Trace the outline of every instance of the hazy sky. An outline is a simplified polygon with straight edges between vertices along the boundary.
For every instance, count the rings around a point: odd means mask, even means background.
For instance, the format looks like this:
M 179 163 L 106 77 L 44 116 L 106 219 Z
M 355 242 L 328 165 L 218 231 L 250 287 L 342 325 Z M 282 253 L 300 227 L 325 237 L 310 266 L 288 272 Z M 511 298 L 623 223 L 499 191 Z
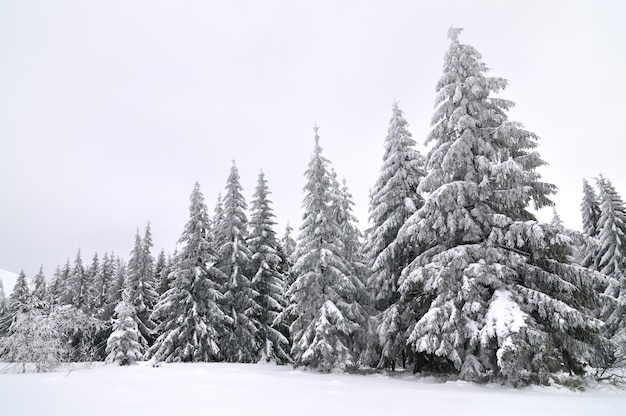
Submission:
M 367 219 L 368 192 L 377 177 L 393 101 L 398 99 L 414 137 L 422 147 L 433 111 L 436 84 L 448 44 L 446 33 L 451 24 L 465 28 L 460 40 L 476 47 L 495 76 L 509 78 L 510 86 L 501 96 L 518 103 L 510 116 L 541 137 L 539 152 L 550 166 L 542 171 L 545 180 L 556 184 L 561 191 L 554 199 L 567 226 L 580 229 L 581 178 L 593 178 L 602 172 L 626 198 L 624 113 L 626 94 L 626 1 L 324 1 L 62 1 L 3 0 L 0 7 L 0 268 L 34 275 L 42 262 L 47 277 L 80 247 L 86 262 L 93 254 L 113 251 L 127 258 L 137 230 L 151 220 L 156 251 L 172 251 L 188 217 L 189 196 L 196 180 L 200 183 L 211 212 L 219 190 L 223 190 L 233 158 L 238 164 L 246 198 L 250 202 L 259 170 L 263 169 L 269 182 L 280 235 L 287 220 L 297 227 L 300 223 L 304 172 L 313 148 L 313 124 L 318 123 L 325 155 L 349 184 L 363 228 Z

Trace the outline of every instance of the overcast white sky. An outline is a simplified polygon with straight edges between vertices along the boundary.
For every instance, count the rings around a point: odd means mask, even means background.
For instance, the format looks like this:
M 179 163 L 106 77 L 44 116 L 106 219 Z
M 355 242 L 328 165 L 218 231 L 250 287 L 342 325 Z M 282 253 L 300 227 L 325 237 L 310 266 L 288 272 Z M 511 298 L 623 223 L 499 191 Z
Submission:
M 325 1 L 50 1 L 2 0 L 0 7 L 0 268 L 34 275 L 42 262 L 47 277 L 80 247 L 87 262 L 95 252 L 113 251 L 127 258 L 137 230 L 151 220 L 156 251 L 172 251 L 188 217 L 189 195 L 196 180 L 200 183 L 211 211 L 234 158 L 238 164 L 246 197 L 250 201 L 260 168 L 267 174 L 281 235 L 286 221 L 300 225 L 303 177 L 313 146 L 312 125 L 318 123 L 324 152 L 352 191 L 363 228 L 367 219 L 368 192 L 378 175 L 392 104 L 397 99 L 420 146 L 427 134 L 433 110 L 435 88 L 448 44 L 446 33 L 451 24 L 466 28 L 460 39 L 478 49 L 494 75 L 510 79 L 510 86 L 502 96 L 518 103 L 510 116 L 542 137 L 540 152 L 551 167 L 542 170 L 545 179 L 561 188 L 554 200 L 567 226 L 580 229 L 581 178 L 592 178 L 603 172 L 626 198 L 624 114 L 626 94 L 626 1 Z

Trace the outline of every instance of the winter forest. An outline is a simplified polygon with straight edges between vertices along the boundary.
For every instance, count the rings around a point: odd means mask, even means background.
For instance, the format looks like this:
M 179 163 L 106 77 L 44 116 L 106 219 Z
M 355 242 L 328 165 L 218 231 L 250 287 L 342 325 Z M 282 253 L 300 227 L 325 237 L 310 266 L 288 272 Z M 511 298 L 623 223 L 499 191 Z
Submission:
M 556 377 L 614 379 L 626 356 L 626 206 L 609 178 L 599 176 L 583 182 L 581 196 L 582 233 L 565 228 L 556 213 L 550 224 L 536 220 L 535 210 L 551 206 L 556 185 L 543 182 L 537 169 L 549 162 L 540 157 L 540 139 L 506 114 L 514 104 L 501 97 L 508 80 L 487 75 L 487 65 L 477 50 L 461 41 L 461 29 L 452 28 L 436 93 L 429 136 L 414 139 L 398 103 L 393 104 L 387 137 L 381 137 L 381 162 L 378 179 L 371 187 L 368 229 L 358 228 L 348 185 L 323 152 L 323 130 L 314 127 L 310 162 L 305 168 L 301 227 L 277 232 L 270 183 L 261 171 L 250 201 L 246 200 L 235 161 L 217 201 L 207 202 L 198 182 L 192 187 L 188 218 L 174 253 L 154 252 L 150 223 L 136 233 L 134 247 L 126 259 L 112 252 L 87 258 L 79 250 L 48 279 L 42 270 L 30 280 L 22 272 L 8 297 L 0 286 L 0 358 L 26 371 L 48 371 L 65 362 L 94 362 L 126 365 L 145 360 L 157 367 L 161 362 L 217 362 L 240 363 L 270 362 L 323 372 L 406 371 L 482 383 L 492 382 L 515 386 L 553 383 Z M 425 141 L 427 155 L 416 150 L 416 140 Z

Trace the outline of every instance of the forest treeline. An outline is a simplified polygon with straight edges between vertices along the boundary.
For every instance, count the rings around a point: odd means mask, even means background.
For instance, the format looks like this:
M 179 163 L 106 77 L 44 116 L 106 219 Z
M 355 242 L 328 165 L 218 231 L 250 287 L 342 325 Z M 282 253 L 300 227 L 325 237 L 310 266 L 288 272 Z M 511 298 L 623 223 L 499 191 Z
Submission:
M 556 186 L 543 182 L 536 169 L 546 164 L 537 151 L 539 137 L 506 115 L 513 103 L 495 96 L 507 86 L 507 80 L 489 75 L 479 52 L 459 40 L 460 29 L 451 28 L 442 77 L 438 80 L 427 155 L 420 154 L 397 102 L 393 105 L 379 176 L 370 193 L 370 228 L 363 234 L 356 225 L 351 194 L 323 153 L 318 128 L 314 129 L 314 147 L 305 175 L 302 224 L 296 236 L 290 226 L 278 237 L 268 182 L 261 172 L 249 207 L 244 197 L 237 168 L 233 162 L 224 191 L 210 213 L 198 182 L 191 193 L 188 219 L 174 253 L 154 255 L 150 225 L 137 235 L 128 260 L 109 252 L 85 265 L 79 251 L 74 260 L 58 268 L 48 283 L 41 270 L 29 284 L 22 272 L 8 300 L 0 293 L 0 353 L 5 361 L 34 364 L 42 371 L 64 361 L 104 361 L 126 364 L 145 359 L 154 362 L 274 362 L 325 371 L 371 368 L 442 374 L 478 382 L 500 382 L 516 386 L 549 383 L 556 374 L 583 375 L 591 369 L 605 370 L 622 364 L 626 334 L 626 207 L 610 180 L 600 176 L 593 185 L 584 180 L 581 208 L 583 232 L 566 229 L 556 215 L 550 223 L 538 222 L 532 210 L 551 206 Z

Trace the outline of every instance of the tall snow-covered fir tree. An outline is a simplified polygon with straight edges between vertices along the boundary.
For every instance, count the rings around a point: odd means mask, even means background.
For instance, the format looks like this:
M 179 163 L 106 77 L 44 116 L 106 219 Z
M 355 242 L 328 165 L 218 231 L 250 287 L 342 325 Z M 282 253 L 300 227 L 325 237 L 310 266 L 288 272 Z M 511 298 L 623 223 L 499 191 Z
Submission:
M 586 364 L 593 366 L 602 364 L 607 340 L 599 335 L 602 323 L 589 314 L 595 292 L 590 285 L 600 277 L 581 267 L 568 264 L 569 239 L 548 224 L 538 223 L 528 208 L 530 203 L 539 208 L 552 205 L 549 196 L 555 192 L 555 186 L 541 182 L 536 169 L 545 164 L 535 150 L 538 138 L 519 124 L 508 120 L 506 112 L 514 103 L 492 96 L 506 87 L 505 79 L 486 76 L 487 68 L 474 48 L 459 42 L 460 29 L 453 28 L 448 32 L 451 44 L 444 61 L 444 73 L 437 85 L 436 108 L 427 142 L 432 144 L 426 163 L 427 172 L 417 190 L 428 195 L 423 206 L 412 215 L 402 227 L 390 250 L 409 244 L 421 249 L 400 278 L 400 301 L 417 314 L 409 330 L 408 344 L 416 354 L 416 369 L 459 373 L 461 378 L 469 380 L 494 379 L 517 385 L 532 382 L 547 382 L 551 373 L 561 371 L 581 372 Z
M 611 277 L 618 279 L 625 275 L 626 271 L 626 207 L 620 196 L 615 189 L 611 181 L 605 178 L 600 178 L 597 182 L 599 190 L 600 208 L 600 215 L 597 225 L 597 234 L 598 244 L 597 253 L 595 254 L 594 269 Z
M 364 330 L 354 334 L 353 345 L 353 354 L 359 358 L 359 363 L 367 365 L 371 358 L 365 357 L 368 344 L 368 327 L 369 321 L 374 312 L 372 297 L 365 286 L 371 274 L 366 262 L 363 245 L 363 235 L 357 225 L 357 219 L 353 211 L 354 202 L 344 177 L 341 184 L 336 184 L 336 193 L 334 202 L 336 218 L 342 248 L 342 256 L 348 268 L 349 276 L 354 286 L 354 296 L 355 304 L 360 306 L 354 309 L 354 319 L 362 324 Z
M 172 274 L 173 278 L 171 288 L 163 294 L 156 305 L 151 317 L 158 325 L 156 331 L 159 336 L 147 354 L 155 361 L 179 362 L 213 361 L 222 359 L 220 343 L 231 320 L 224 312 L 221 302 L 223 296 L 220 292 L 220 285 L 227 277 L 215 267 L 217 256 L 208 234 L 209 220 L 205 203 L 199 184 L 196 183 L 190 198 L 190 217 L 179 241 L 182 246 L 174 261 Z
M 360 357 L 354 353 L 362 348 L 354 344 L 361 340 L 363 308 L 357 301 L 357 290 L 350 275 L 350 268 L 344 258 L 344 248 L 339 234 L 340 230 L 336 213 L 335 199 L 332 194 L 333 187 L 330 162 L 323 156 L 316 126 L 314 151 L 305 174 L 306 178 L 303 221 L 297 241 L 297 246 L 293 256 L 294 262 L 293 271 L 295 279 L 288 292 L 290 299 L 288 313 L 294 319 L 290 327 L 292 338 L 292 357 L 296 365 L 327 371 L 358 365 Z
M 251 252 L 247 244 L 248 232 L 248 221 L 245 211 L 247 207 L 240 183 L 238 169 L 233 161 L 225 189 L 223 201 L 223 217 L 216 232 L 221 243 L 218 247 L 218 254 L 219 258 L 218 267 L 227 277 L 223 290 L 227 312 L 231 318 L 233 324 L 223 340 L 224 356 L 227 361 L 236 362 L 252 362 L 257 360 L 260 349 L 259 340 L 259 323 L 257 319 L 261 309 L 257 302 L 258 294 L 251 283 Z
M 396 303 L 400 296 L 398 282 L 402 271 L 417 252 L 418 247 L 411 245 L 398 246 L 395 250 L 389 249 L 397 236 L 399 229 L 412 214 L 423 205 L 423 199 L 417 189 L 424 174 L 424 158 L 415 148 L 416 144 L 408 128 L 408 124 L 396 102 L 394 103 L 387 135 L 385 139 L 383 160 L 378 179 L 370 194 L 369 215 L 372 225 L 368 233 L 366 250 L 368 264 L 372 271 L 366 286 L 374 300 L 375 306 L 380 313 L 374 317 L 371 323 L 374 346 L 369 348 L 377 352 L 369 358 L 377 361 L 376 366 L 395 368 L 396 364 L 404 365 L 406 358 L 406 328 L 410 319 L 406 316 L 408 312 L 399 309 L 400 305 Z
M 412 214 L 423 205 L 423 199 L 417 190 L 420 182 L 424 175 L 424 158 L 415 148 L 416 144 L 408 129 L 408 125 L 397 103 L 394 103 L 387 135 L 385 139 L 383 161 L 379 176 L 370 194 L 369 216 L 372 226 L 368 236 L 368 262 L 372 270 L 372 275 L 368 282 L 368 288 L 375 297 L 377 309 L 383 311 L 393 304 L 399 298 L 398 287 L 398 280 L 402 271 L 415 253 L 414 246 L 400 247 L 397 253 L 387 249 L 396 238 L 399 229 Z
M 600 315 L 606 322 L 606 332 L 608 336 L 613 337 L 617 335 L 618 341 L 622 346 L 626 340 L 626 206 L 610 180 L 602 177 L 598 179 L 600 215 L 597 225 L 597 246 L 593 252 L 593 262 L 590 267 L 610 277 L 610 282 L 606 289 L 605 294 L 610 296 L 616 300 L 613 304 L 605 301 Z M 623 351 L 626 353 L 626 346 Z
M 289 342 L 286 336 L 287 328 L 283 327 L 279 317 L 286 306 L 286 297 L 285 277 L 281 272 L 281 257 L 279 253 L 279 243 L 276 237 L 274 215 L 269 198 L 270 193 L 263 171 L 258 176 L 257 184 L 252 201 L 251 212 L 249 247 L 252 254 L 251 261 L 251 270 L 253 274 L 252 285 L 257 294 L 256 302 L 260 308 L 257 319 L 259 324 L 259 330 L 260 360 L 281 363 L 289 362 Z
M 151 254 L 152 243 L 150 225 L 149 223 L 145 229 L 144 237 L 142 238 L 137 230 L 135 237 L 135 244 L 128 261 L 125 289 L 128 291 L 128 302 L 132 303 L 135 313 L 132 317 L 137 320 L 137 325 L 142 337 L 150 344 L 153 339 L 153 332 L 155 325 L 149 317 L 158 299 L 156 288 L 156 282 L 154 276 L 154 260 Z

